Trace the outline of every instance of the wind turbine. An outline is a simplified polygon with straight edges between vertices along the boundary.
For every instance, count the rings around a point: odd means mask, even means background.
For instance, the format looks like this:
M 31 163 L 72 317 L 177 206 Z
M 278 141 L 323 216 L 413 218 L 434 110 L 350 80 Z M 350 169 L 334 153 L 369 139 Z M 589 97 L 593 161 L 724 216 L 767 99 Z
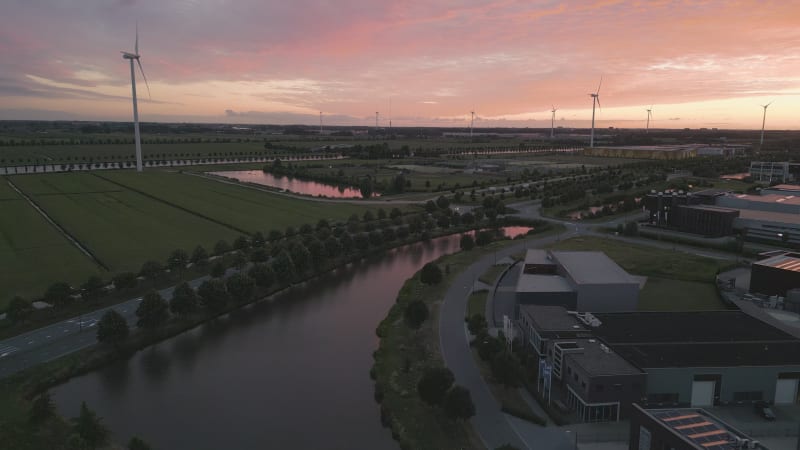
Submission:
M 138 65 L 147 87 L 149 98 L 150 94 L 149 86 L 140 61 L 140 57 L 138 49 L 138 25 L 137 23 L 136 31 L 135 48 L 133 53 L 121 51 L 123 59 L 127 59 L 130 61 L 131 79 L 133 106 L 136 158 L 136 168 L 138 172 L 141 172 L 143 168 L 142 159 L 141 144 L 138 115 L 138 108 L 136 92 L 136 85 L 134 63 L 134 59 Z
M 472 140 L 473 136 L 473 131 L 474 121 L 475 111 L 473 110 L 469 113 L 471 114 L 470 131 L 470 140 Z
M 759 150 L 763 146 L 764 136 L 765 124 L 766 112 L 768 107 L 772 102 L 768 103 L 764 105 L 760 105 L 764 108 L 762 122 L 762 127 L 760 139 L 760 143 Z
M 599 91 L 602 84 L 602 75 L 596 92 L 588 94 L 593 98 L 592 122 L 591 128 L 590 141 L 590 148 L 594 148 L 594 139 L 595 117 L 595 107 L 600 106 L 599 97 Z
M 555 114 L 557 110 L 554 106 L 550 105 L 552 106 L 551 113 L 552 113 L 551 120 L 551 134 L 550 138 L 553 139 L 554 137 L 554 126 Z
M 319 112 L 320 126 L 320 132 L 319 130 L 320 137 L 323 133 L 323 112 L 321 111 Z
M 649 124 L 652 114 L 652 104 L 650 108 L 646 110 L 647 112 L 647 118 L 646 133 L 650 132 L 649 131 Z
M 376 133 L 377 133 L 379 125 L 379 112 L 376 111 L 375 116 L 375 125 Z

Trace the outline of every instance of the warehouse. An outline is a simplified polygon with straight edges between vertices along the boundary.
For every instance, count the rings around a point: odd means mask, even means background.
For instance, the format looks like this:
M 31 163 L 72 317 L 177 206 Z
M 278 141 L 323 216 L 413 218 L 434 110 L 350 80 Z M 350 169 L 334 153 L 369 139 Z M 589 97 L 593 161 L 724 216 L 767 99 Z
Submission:
M 519 304 L 559 305 L 571 310 L 584 311 L 634 311 L 638 305 L 639 282 L 620 267 L 602 252 L 570 251 L 549 251 L 532 249 L 527 252 L 516 287 L 516 299 Z
M 783 253 L 753 263 L 751 267 L 750 292 L 771 295 L 786 296 L 788 291 L 795 288 L 800 288 L 800 254 L 796 253 Z

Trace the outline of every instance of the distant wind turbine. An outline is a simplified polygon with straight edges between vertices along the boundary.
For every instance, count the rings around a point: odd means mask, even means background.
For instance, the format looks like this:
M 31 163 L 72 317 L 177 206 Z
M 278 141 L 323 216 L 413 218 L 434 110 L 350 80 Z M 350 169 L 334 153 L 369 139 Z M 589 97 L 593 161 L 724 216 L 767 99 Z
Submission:
M 595 117 L 595 107 L 600 106 L 599 95 L 600 88 L 602 84 L 602 75 L 596 92 L 588 94 L 593 98 L 592 122 L 591 126 L 590 143 L 590 147 L 593 148 L 594 146 L 594 139 Z
M 652 104 L 650 108 L 646 110 L 647 112 L 647 118 L 646 133 L 650 132 L 649 131 L 649 124 L 652 114 Z
M 139 126 L 135 76 L 134 59 L 138 65 L 147 87 L 149 98 L 150 94 L 149 86 L 140 61 L 140 57 L 138 47 L 138 25 L 137 23 L 136 31 L 135 48 L 133 53 L 121 51 L 124 59 L 130 60 L 131 79 L 133 106 L 135 140 L 136 156 L 136 168 L 138 172 L 141 172 L 143 168 L 141 146 L 140 131 Z
M 319 134 L 322 135 L 323 133 L 323 113 L 321 110 L 319 113 L 320 125 L 320 129 Z
M 376 134 L 379 126 L 379 112 L 376 111 L 375 116 L 375 120 L 376 120 L 375 124 Z
M 762 127 L 760 139 L 760 143 L 759 150 L 763 145 L 764 137 L 765 123 L 766 113 L 768 106 L 770 106 L 772 102 L 768 103 L 764 105 L 760 105 L 764 108 L 762 122 Z
M 554 106 L 550 105 L 552 106 L 551 113 L 552 113 L 551 120 L 551 139 L 555 138 L 554 137 L 554 126 L 555 114 L 557 110 Z
M 470 131 L 470 139 L 472 140 L 473 135 L 473 131 L 474 121 L 475 111 L 473 110 L 469 113 L 471 114 Z

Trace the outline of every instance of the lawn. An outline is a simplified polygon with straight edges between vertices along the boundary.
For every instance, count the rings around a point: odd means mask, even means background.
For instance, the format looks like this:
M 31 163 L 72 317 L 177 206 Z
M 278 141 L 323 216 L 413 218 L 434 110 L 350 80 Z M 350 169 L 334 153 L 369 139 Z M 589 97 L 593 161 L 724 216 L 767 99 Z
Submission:
M 4 309 L 13 296 L 20 295 L 28 298 L 41 295 L 49 284 L 57 280 L 78 283 L 84 281 L 89 275 L 101 273 L 101 269 L 75 247 L 49 223 L 23 198 L 10 188 L 4 180 L 0 180 L 0 206 L 3 210 L 0 219 L 0 310 Z
M 125 189 L 87 173 L 33 175 L 12 177 L 15 183 L 45 209 L 50 216 L 91 251 L 113 272 L 126 271 L 138 271 L 144 261 L 152 259 L 163 261 L 173 249 L 182 248 L 188 251 L 200 244 L 209 248 L 220 239 L 231 240 L 240 234 L 229 228 L 129 190 Z
M 297 227 L 306 223 L 314 225 L 321 219 L 344 220 L 354 213 L 361 215 L 368 209 L 377 210 L 377 207 L 345 203 L 332 203 L 310 200 L 301 200 L 232 184 L 186 174 L 164 171 L 146 171 L 142 173 L 123 171 L 101 174 L 107 179 L 153 196 L 197 214 L 248 232 L 266 232 L 273 229 L 283 230 L 289 226 Z
M 467 312 L 467 317 L 471 317 L 476 314 L 485 315 L 485 306 L 487 301 L 488 293 L 487 291 L 478 291 L 472 293 L 468 299 Z
M 500 274 L 504 272 L 509 265 L 494 265 L 479 277 L 480 281 L 489 285 L 493 286 Z
M 714 284 L 692 281 L 688 281 L 650 277 L 646 283 L 644 289 L 640 291 L 638 309 L 644 311 L 694 311 L 727 309 L 720 299 Z
M 633 244 L 611 239 L 596 237 L 578 237 L 556 243 L 552 248 L 560 250 L 588 250 L 601 251 L 605 253 L 627 271 L 633 274 L 688 281 L 713 282 L 718 270 L 728 266 L 727 262 L 671 250 Z

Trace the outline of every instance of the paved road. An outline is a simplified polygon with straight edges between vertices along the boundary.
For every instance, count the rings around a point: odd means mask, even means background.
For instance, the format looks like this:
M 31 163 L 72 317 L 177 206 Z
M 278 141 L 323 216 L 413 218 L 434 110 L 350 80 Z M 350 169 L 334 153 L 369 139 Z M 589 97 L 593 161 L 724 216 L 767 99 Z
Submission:
M 97 323 L 105 312 L 113 309 L 120 313 L 127 321 L 130 327 L 135 327 L 137 318 L 135 312 L 142 299 L 138 297 L 115 305 L 107 307 L 10 338 L 0 341 L 0 379 L 7 377 L 32 366 L 46 362 L 93 345 L 97 343 L 96 330 Z M 170 287 L 158 291 L 161 296 L 167 300 L 171 298 L 174 287 Z M 190 285 L 195 288 L 211 277 L 206 276 L 189 281 Z M 229 269 L 228 275 L 236 271 Z

